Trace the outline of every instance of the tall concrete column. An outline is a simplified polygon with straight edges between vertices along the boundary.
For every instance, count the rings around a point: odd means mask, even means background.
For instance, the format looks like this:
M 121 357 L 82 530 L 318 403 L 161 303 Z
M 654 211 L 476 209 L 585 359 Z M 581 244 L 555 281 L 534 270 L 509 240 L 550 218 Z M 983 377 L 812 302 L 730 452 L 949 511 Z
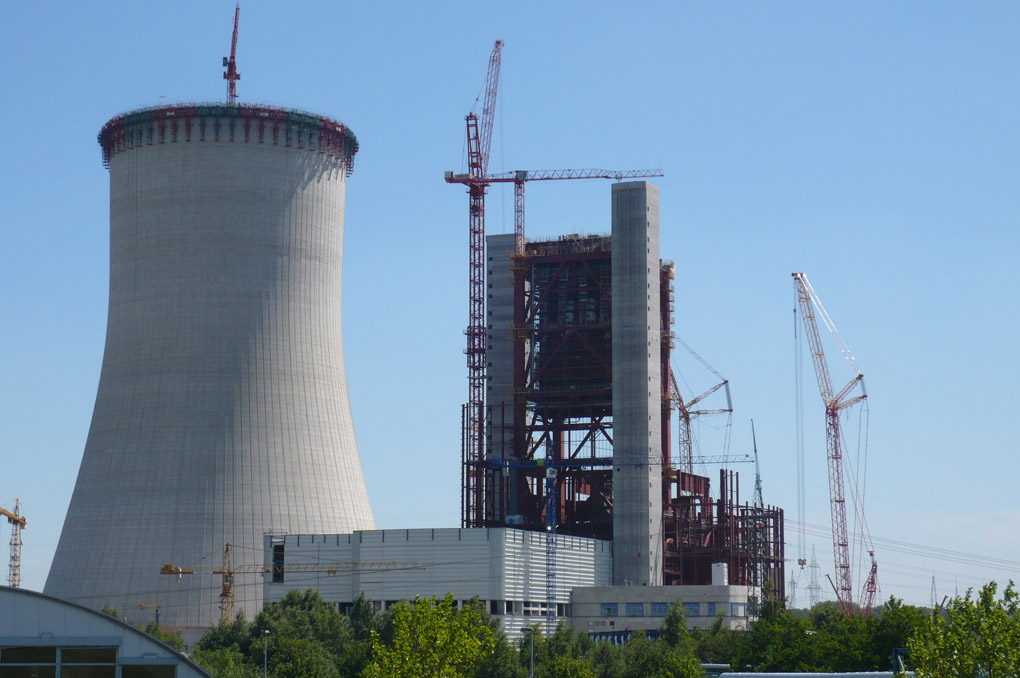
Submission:
M 614 585 L 662 585 L 661 431 L 659 200 L 658 189 L 646 181 L 615 183 L 612 188 L 612 301 L 613 447 L 613 507 Z

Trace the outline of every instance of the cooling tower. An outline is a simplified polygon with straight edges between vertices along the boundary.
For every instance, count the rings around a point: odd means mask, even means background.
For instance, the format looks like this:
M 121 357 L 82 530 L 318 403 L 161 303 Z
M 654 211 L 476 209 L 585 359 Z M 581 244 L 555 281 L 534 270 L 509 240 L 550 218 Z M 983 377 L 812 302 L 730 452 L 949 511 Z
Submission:
M 341 297 L 345 186 L 358 145 L 353 133 L 334 120 L 297 111 L 257 106 L 210 105 L 155 107 L 117 116 L 98 135 L 110 177 L 110 286 L 107 337 L 95 409 L 72 499 L 44 592 L 98 609 L 109 604 L 133 622 L 150 621 L 158 600 L 160 625 L 182 627 L 211 626 L 219 617 L 223 554 L 225 544 L 232 544 L 234 608 L 251 618 L 262 606 L 262 577 L 252 571 L 263 563 L 263 536 L 266 532 L 328 534 L 375 528 L 351 418 L 342 340 Z M 180 578 L 159 574 L 164 562 L 196 570 Z

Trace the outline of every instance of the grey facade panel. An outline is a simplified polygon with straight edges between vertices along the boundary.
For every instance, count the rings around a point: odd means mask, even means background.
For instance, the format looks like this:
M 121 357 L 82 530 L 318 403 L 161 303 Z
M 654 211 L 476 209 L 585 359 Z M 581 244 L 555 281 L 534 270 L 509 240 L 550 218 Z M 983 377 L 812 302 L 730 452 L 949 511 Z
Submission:
M 142 145 L 110 157 L 110 296 L 106 345 L 94 414 L 75 488 L 45 589 L 47 593 L 97 608 L 110 604 L 134 621 L 140 604 L 162 599 L 161 622 L 172 627 L 208 626 L 218 618 L 219 576 L 199 573 L 180 580 L 158 574 L 161 564 L 217 566 L 225 543 L 233 544 L 234 564 L 259 564 L 265 531 L 338 533 L 375 527 L 354 432 L 345 373 L 341 317 L 341 287 L 346 167 L 343 158 L 274 142 L 267 134 L 263 142 L 205 138 Z M 236 577 L 234 606 L 251 616 L 261 607 L 262 582 Z

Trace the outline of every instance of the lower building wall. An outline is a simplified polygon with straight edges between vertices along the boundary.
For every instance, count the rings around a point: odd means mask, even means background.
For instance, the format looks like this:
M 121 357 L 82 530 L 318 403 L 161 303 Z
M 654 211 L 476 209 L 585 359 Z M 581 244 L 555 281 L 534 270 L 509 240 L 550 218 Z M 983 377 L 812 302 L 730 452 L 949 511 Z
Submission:
M 747 622 L 747 601 L 749 589 L 745 586 L 720 585 L 716 586 L 603 586 L 574 588 L 571 594 L 571 623 L 575 628 L 594 634 L 600 634 L 642 630 L 647 631 L 661 629 L 670 606 L 677 601 L 682 602 L 688 628 L 709 628 L 717 617 L 722 617 L 725 628 L 745 630 Z
M 608 586 L 612 581 L 612 543 L 607 541 L 506 528 L 426 529 L 361 531 L 342 535 L 265 535 L 265 565 L 272 572 L 264 578 L 263 593 L 267 604 L 278 602 L 291 590 L 316 589 L 324 599 L 343 611 L 362 593 L 383 608 L 402 600 L 451 594 L 458 603 L 479 598 L 511 639 L 520 635 L 522 628 L 539 624 L 544 633 L 551 633 L 559 622 L 570 623 L 571 589 L 588 586 Z

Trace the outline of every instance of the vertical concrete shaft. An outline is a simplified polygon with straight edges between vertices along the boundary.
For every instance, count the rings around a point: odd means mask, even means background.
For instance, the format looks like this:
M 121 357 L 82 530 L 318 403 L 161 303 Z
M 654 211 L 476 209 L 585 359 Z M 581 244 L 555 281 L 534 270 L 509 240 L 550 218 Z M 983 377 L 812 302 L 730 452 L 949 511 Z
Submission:
M 514 453 L 513 418 L 514 360 L 512 334 L 514 319 L 514 281 L 511 256 L 514 252 L 515 234 L 497 234 L 486 237 L 486 268 L 487 290 L 486 306 L 487 340 L 486 401 L 488 413 L 486 424 L 487 440 L 486 459 L 510 459 Z M 486 519 L 503 519 L 501 504 L 508 503 L 507 516 L 521 512 L 517 504 L 516 474 L 510 474 L 508 488 L 497 487 L 487 481 L 486 498 Z
M 619 585 L 661 585 L 662 581 L 661 428 L 659 201 L 658 189 L 648 182 L 638 181 L 614 184 L 612 188 L 612 296 L 613 452 L 613 508 L 614 584 Z
M 220 564 L 225 543 L 232 543 L 234 566 L 261 565 L 264 532 L 342 533 L 375 527 L 353 427 L 345 370 L 341 317 L 341 284 L 346 174 L 354 152 L 345 157 L 340 123 L 296 112 L 222 107 L 153 109 L 130 115 L 103 141 L 110 168 L 110 290 L 107 338 L 95 409 L 75 489 L 44 591 L 97 609 L 109 604 L 134 623 L 151 620 L 151 613 L 136 606 L 161 601 L 160 623 L 173 627 L 209 626 L 219 618 L 220 575 L 201 570 L 180 580 L 158 574 L 162 563 L 211 568 Z M 234 581 L 235 612 L 243 609 L 250 620 L 261 607 L 262 580 L 254 574 L 238 574 Z

